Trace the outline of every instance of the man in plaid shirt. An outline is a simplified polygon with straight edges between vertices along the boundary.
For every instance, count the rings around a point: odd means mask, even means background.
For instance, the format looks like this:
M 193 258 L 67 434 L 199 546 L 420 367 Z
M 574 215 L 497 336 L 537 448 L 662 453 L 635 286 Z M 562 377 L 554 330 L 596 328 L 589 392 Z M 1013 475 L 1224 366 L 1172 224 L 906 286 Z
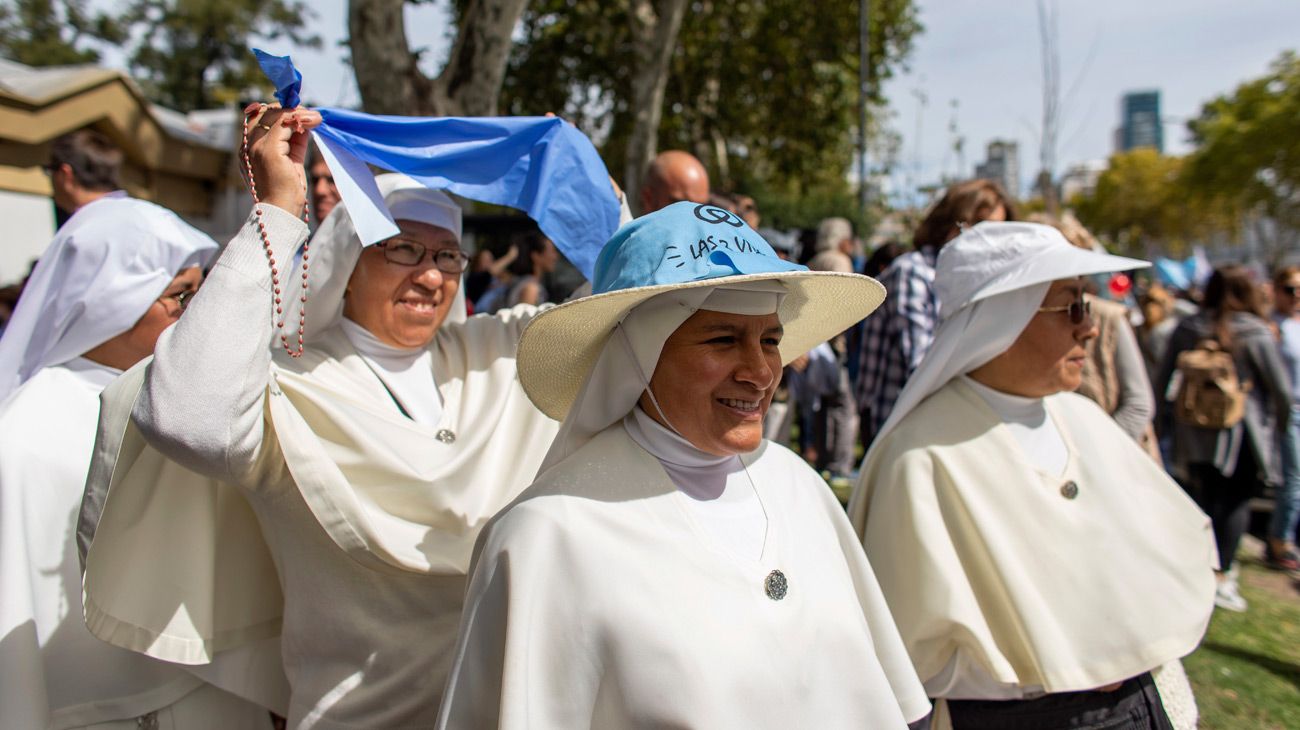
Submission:
M 916 250 L 896 258 L 879 279 L 888 292 L 883 305 L 865 321 L 862 335 L 856 396 L 860 414 L 860 431 L 863 444 L 868 447 L 888 418 L 902 389 L 927 352 L 939 323 L 938 300 L 934 290 L 936 262 L 940 248 L 959 233 L 962 227 L 986 220 L 998 221 L 1015 220 L 1014 204 L 1000 185 L 990 180 L 972 180 L 952 186 L 916 229 L 913 241 Z
M 898 396 L 930 346 L 938 321 L 938 299 L 934 291 L 935 269 L 938 249 L 928 248 L 907 253 L 895 260 L 879 279 L 888 292 L 885 302 L 864 324 L 857 394 L 863 442 L 868 445 L 888 417 Z

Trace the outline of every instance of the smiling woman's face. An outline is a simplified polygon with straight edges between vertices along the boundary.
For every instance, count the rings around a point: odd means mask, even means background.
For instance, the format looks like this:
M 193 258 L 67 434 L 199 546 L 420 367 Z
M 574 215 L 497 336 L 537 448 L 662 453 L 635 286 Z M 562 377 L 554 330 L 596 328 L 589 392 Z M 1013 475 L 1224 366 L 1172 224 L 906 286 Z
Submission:
M 761 444 L 762 422 L 780 378 L 782 366 L 779 349 L 783 329 L 777 315 L 740 315 L 701 310 L 685 321 L 666 341 L 650 382 L 651 388 L 671 425 L 698 449 L 719 456 L 751 452 Z M 641 409 L 661 424 L 663 419 L 647 395 L 641 396 Z
M 969 374 L 974 379 L 997 390 L 1026 397 L 1045 397 L 1059 392 L 1076 390 L 1081 383 L 1083 366 L 1086 359 L 1085 343 L 1097 335 L 1097 329 L 1091 317 L 1086 315 L 1080 323 L 1073 323 L 1067 311 L 1037 312 L 1008 350 Z M 1083 291 L 1083 280 L 1074 278 L 1054 281 L 1040 306 L 1053 309 L 1079 301 Z
M 443 273 L 434 265 L 432 253 L 444 249 L 458 249 L 459 242 L 450 230 L 422 222 L 398 219 L 399 237 L 422 245 L 429 253 L 415 265 L 402 265 L 389 262 L 380 246 L 367 246 L 361 254 L 348 282 L 343 315 L 363 327 L 381 341 L 394 346 L 411 348 L 424 346 L 431 342 L 438 328 L 446 318 L 460 283 L 458 276 Z

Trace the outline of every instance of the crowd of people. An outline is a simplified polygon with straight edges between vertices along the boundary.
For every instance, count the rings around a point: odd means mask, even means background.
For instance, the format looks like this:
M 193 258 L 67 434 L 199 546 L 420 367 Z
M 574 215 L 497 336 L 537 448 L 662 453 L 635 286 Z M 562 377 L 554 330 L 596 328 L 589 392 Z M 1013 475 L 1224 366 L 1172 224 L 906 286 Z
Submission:
M 166 210 L 120 191 L 121 154 L 90 130 L 60 140 L 47 169 L 65 222 L 23 286 L 0 340 L 0 700 L 6 728 L 780 728 L 803 727 L 1163 729 L 1196 727 L 1196 702 L 1179 660 L 1199 646 L 1215 606 L 1243 612 L 1235 560 L 1255 496 L 1273 490 L 1266 560 L 1279 569 L 1298 570 L 1295 536 L 1300 498 L 1300 267 L 1282 268 L 1266 286 L 1239 265 L 1220 266 L 1200 290 L 1174 293 L 1147 281 L 1118 299 L 1107 283 L 1148 263 L 1109 254 L 1074 218 L 1022 217 L 1010 195 L 987 179 L 952 185 L 918 224 L 910 247 L 888 242 L 867 254 L 847 218 L 829 218 L 805 234 L 766 229 L 752 197 L 711 190 L 705 166 L 683 150 L 659 154 L 630 202 L 611 178 L 620 209 L 587 283 L 563 302 L 547 294 L 565 236 L 519 235 L 499 254 L 463 251 L 462 206 L 399 170 L 370 178 L 398 233 L 366 246 L 328 163 L 309 148 L 314 112 L 253 104 L 246 129 L 245 170 L 257 198 L 242 229 L 222 247 Z

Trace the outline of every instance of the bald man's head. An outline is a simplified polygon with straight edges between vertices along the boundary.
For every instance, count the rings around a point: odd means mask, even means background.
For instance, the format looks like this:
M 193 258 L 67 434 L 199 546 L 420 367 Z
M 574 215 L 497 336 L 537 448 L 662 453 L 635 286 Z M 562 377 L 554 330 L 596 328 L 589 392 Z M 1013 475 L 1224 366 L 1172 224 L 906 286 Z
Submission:
M 675 202 L 688 201 L 704 204 L 709 200 L 709 181 L 707 172 L 699 160 L 689 153 L 678 150 L 670 150 L 661 153 L 651 162 L 641 189 L 642 214 L 657 211 Z

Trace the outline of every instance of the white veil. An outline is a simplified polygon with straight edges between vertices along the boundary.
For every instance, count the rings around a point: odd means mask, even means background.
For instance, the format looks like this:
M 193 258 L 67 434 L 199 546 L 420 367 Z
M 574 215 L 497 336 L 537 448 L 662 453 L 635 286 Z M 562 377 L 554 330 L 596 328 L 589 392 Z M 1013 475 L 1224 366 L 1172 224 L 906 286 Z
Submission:
M 888 433 L 921 402 L 959 375 L 972 371 L 1009 349 L 1036 313 L 1053 281 L 1104 272 L 1130 270 L 1149 266 L 1149 262 L 1082 250 L 1069 244 L 1056 229 L 1042 224 L 983 222 L 969 228 L 940 251 L 936 269 L 936 290 L 940 303 L 941 322 L 931 346 L 917 370 L 912 374 L 864 460 L 863 465 Z M 867 491 L 861 486 L 854 494 L 855 503 Z
M 714 287 L 697 287 L 665 292 L 642 302 L 627 313 L 607 338 L 600 354 L 583 384 L 539 470 L 543 472 L 577 450 L 598 433 L 627 415 L 647 389 L 665 342 L 688 318 L 701 309 L 748 315 L 766 314 L 779 311 L 786 289 L 778 280 L 759 281 Z
M 42 256 L 27 285 L 0 342 L 0 403 L 41 369 L 67 362 L 134 326 L 182 269 L 205 264 L 219 247 L 213 239 L 181 220 L 176 214 L 153 203 L 127 198 L 122 194 L 102 198 L 83 207 L 64 224 Z
M 327 216 L 313 236 L 307 249 L 308 296 L 305 341 L 309 343 L 338 323 L 342 316 L 346 286 L 363 248 L 361 241 L 344 205 L 340 204 Z M 375 177 L 377 185 L 395 219 L 408 219 L 427 223 L 451 230 L 459 243 L 462 237 L 462 210 L 446 193 L 429 189 L 406 175 L 385 172 Z M 290 283 L 290 301 L 294 308 L 286 314 L 285 323 L 296 321 L 302 293 L 302 278 L 296 267 Z M 462 284 L 445 323 L 453 324 L 466 321 L 466 310 Z

